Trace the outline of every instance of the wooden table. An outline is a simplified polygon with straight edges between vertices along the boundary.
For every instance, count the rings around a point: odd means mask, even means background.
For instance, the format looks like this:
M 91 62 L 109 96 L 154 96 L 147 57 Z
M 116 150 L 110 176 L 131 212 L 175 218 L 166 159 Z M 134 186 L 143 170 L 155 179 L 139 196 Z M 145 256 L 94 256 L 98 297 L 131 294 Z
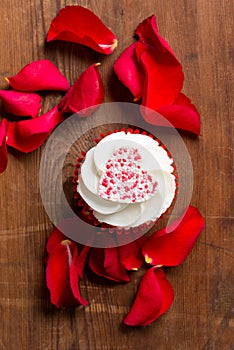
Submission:
M 0 350 L 57 350 L 99 349 L 154 350 L 177 350 L 181 349 L 206 350 L 232 350 L 234 345 L 233 332 L 234 323 L 233 294 L 233 236 L 232 225 L 233 193 L 231 185 L 232 175 L 232 139 L 231 120 L 234 109 L 233 73 L 234 67 L 233 25 L 234 11 L 233 1 L 216 0 L 210 1 L 194 0 L 136 0 L 102 1 L 0 0 L 0 54 L 0 88 L 8 88 L 3 77 L 14 75 L 26 64 L 37 59 L 47 58 L 52 60 L 72 83 L 87 66 L 100 60 L 103 64 L 100 69 L 106 89 L 105 101 L 132 101 L 131 96 L 115 77 L 112 68 L 114 62 L 123 49 L 133 42 L 133 33 L 138 23 L 151 14 L 156 14 L 161 34 L 167 39 L 182 63 L 185 75 L 184 91 L 193 101 L 201 112 L 202 124 L 202 138 L 182 134 L 192 158 L 194 169 L 194 188 L 192 204 L 198 207 L 206 219 L 206 227 L 189 258 L 180 267 L 168 269 L 167 275 L 175 290 L 175 300 L 169 311 L 151 326 L 143 329 L 128 328 L 121 325 L 121 320 L 129 309 L 135 292 L 139 275 L 133 275 L 131 283 L 126 285 L 99 284 L 87 278 L 81 286 L 82 294 L 89 299 L 91 305 L 84 309 L 56 310 L 50 303 L 44 276 L 44 252 L 46 240 L 50 233 L 52 226 L 45 212 L 39 196 L 38 171 L 42 148 L 26 156 L 16 157 L 10 154 L 8 169 L 0 177 L 0 236 L 0 281 L 1 325 Z M 67 43 L 53 43 L 45 46 L 44 40 L 51 21 L 59 9 L 66 5 L 78 3 L 87 6 L 103 19 L 106 25 L 112 28 L 119 40 L 118 49 L 110 56 L 104 57 L 86 48 Z M 44 97 L 42 109 L 45 112 L 59 101 L 60 94 L 51 94 Z

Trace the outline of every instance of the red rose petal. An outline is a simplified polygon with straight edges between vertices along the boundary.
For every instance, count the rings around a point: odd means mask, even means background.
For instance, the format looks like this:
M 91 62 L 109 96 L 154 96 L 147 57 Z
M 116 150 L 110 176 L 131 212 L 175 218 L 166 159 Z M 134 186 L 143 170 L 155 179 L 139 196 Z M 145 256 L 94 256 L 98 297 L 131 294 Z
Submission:
M 167 229 L 172 230 L 170 233 L 166 233 L 166 227 L 153 234 L 145 244 L 143 247 L 142 252 L 145 257 L 146 261 L 153 265 L 176 266 L 183 262 L 187 257 L 191 251 L 199 235 L 204 228 L 204 219 L 199 212 L 198 209 L 192 206 L 189 206 L 183 218 L 177 226 L 176 222 L 171 224 Z
M 139 41 L 136 45 L 136 51 L 138 58 L 141 63 L 145 73 L 145 79 L 143 91 L 142 101 L 142 105 L 152 109 L 157 110 L 162 107 L 166 105 L 171 104 L 176 100 L 182 88 L 184 76 L 183 75 L 181 64 L 176 60 L 173 57 L 168 51 L 163 50 L 163 48 L 159 49 L 155 48 L 147 47 Z
M 144 75 L 138 62 L 135 51 L 136 43 L 134 43 L 126 49 L 121 54 L 114 64 L 114 70 L 117 75 L 119 80 L 130 90 L 134 97 L 135 102 L 141 98 L 143 89 L 144 81 Z
M 12 77 L 6 79 L 11 87 L 17 90 L 24 91 L 53 90 L 57 91 L 67 91 L 70 87 L 70 86 L 66 78 L 62 75 L 58 69 L 51 61 L 42 59 L 44 60 L 38 60 L 31 63 L 27 65 L 16 75 Z
M 122 83 L 128 87 L 137 100 L 143 95 L 142 105 L 143 105 L 156 110 L 165 105 L 173 103 L 178 96 L 182 88 L 184 77 L 181 65 L 169 45 L 160 35 L 158 31 L 155 16 L 151 16 L 145 20 L 137 27 L 136 32 L 139 38 L 138 42 L 133 44 L 126 49 L 115 63 L 114 68 L 118 77 Z M 141 65 L 143 69 L 141 71 Z
M 136 52 L 139 60 L 142 64 L 146 75 L 142 104 L 150 108 L 157 110 L 164 105 L 173 103 L 178 96 L 182 88 L 184 77 L 181 64 L 167 42 L 159 34 L 156 21 L 156 17 L 153 15 L 142 22 L 137 28 L 135 33 L 138 35 L 140 42 L 137 43 Z
M 104 88 L 102 80 L 100 74 L 98 70 L 98 64 L 93 64 L 83 72 L 61 101 L 58 106 L 59 111 L 63 114 L 72 114 L 78 112 L 80 116 L 89 116 L 96 109 L 98 104 L 102 103 L 104 98 Z
M 49 238 L 47 243 L 46 248 L 48 255 L 47 262 L 46 275 L 47 285 L 50 291 L 51 295 L 51 302 L 58 307 L 65 306 L 70 306 L 80 304 L 87 305 L 87 302 L 82 298 L 80 293 L 79 286 L 78 274 L 76 266 L 78 261 L 78 251 L 77 247 L 75 243 L 69 240 L 55 227 Z
M 7 134 L 7 145 L 12 147 L 22 152 L 27 153 L 31 152 L 35 150 L 40 147 L 55 127 L 58 124 L 64 120 L 56 106 L 45 114 L 39 117 L 38 118 L 9 123 L 9 126 Z
M 165 117 L 175 128 L 189 131 L 194 133 L 200 136 L 200 117 L 199 113 L 194 105 L 192 104 L 190 99 L 181 93 L 177 99 L 173 104 L 161 107 L 158 111 L 158 113 Z M 159 126 L 168 126 L 167 122 L 155 117 L 155 113 L 149 109 L 142 108 L 141 113 L 145 121 L 151 124 Z
M 49 255 L 53 253 L 54 249 L 62 242 L 60 241 L 66 240 L 66 239 L 65 235 L 60 232 L 55 226 L 53 230 L 51 233 L 46 245 L 46 250 Z
M 155 115 L 150 109 L 154 110 L 164 116 L 174 127 L 192 132 L 199 135 L 200 133 L 200 117 L 196 108 L 184 94 L 180 93 L 183 83 L 183 74 L 181 65 L 170 46 L 159 34 L 155 16 L 151 16 L 141 23 L 137 28 L 136 33 L 139 37 L 139 41 L 133 44 L 125 50 L 116 62 L 114 68 L 118 77 L 122 83 L 127 86 L 137 99 L 142 95 L 142 105 L 150 108 L 149 109 L 141 108 L 142 114 L 145 120 L 151 124 L 168 126 L 168 123 L 163 124 L 156 120 Z
M 88 305 L 88 302 L 81 296 L 79 288 L 79 281 L 77 269 L 78 252 L 77 249 L 74 252 L 72 262 L 70 269 L 70 284 L 73 294 L 75 298 L 80 304 L 84 306 Z
M 72 262 L 72 253 L 68 243 L 63 243 L 65 244 L 60 244 L 54 249 L 53 253 L 49 255 L 47 262 L 46 273 L 46 279 L 48 288 L 50 291 L 51 298 L 51 302 L 57 307 L 66 306 L 70 306 L 78 304 L 78 301 L 73 294 L 72 289 L 70 285 L 70 270 Z
M 5 111 L 10 114 L 17 116 L 30 116 L 34 119 L 38 114 L 40 110 L 41 106 L 40 104 L 41 98 L 38 94 L 32 93 L 27 93 L 8 90 L 0 90 L 0 98 L 2 101 L 3 106 Z
M 84 45 L 89 47 L 98 52 L 105 54 L 111 54 L 117 45 L 117 40 L 115 36 L 103 23 L 95 14 L 88 9 L 84 7 L 80 6 L 67 6 L 60 10 L 57 17 L 54 18 L 51 24 L 47 37 L 47 42 L 54 40 L 61 40 L 68 41 Z
M 125 245 L 120 246 L 118 249 L 119 251 L 119 255 L 122 266 L 127 270 L 135 270 L 139 269 L 144 261 L 144 258 L 141 252 L 143 246 L 147 240 L 148 239 L 146 236 L 142 236 L 136 240 Z
M 176 128 L 186 130 L 194 133 L 200 136 L 200 117 L 199 113 L 194 105 L 192 104 L 190 99 L 181 93 L 177 99 L 172 105 L 164 106 L 157 111 L 168 119 Z
M 164 116 L 177 128 L 187 130 L 200 135 L 200 117 L 198 112 L 195 107 L 191 102 L 184 94 L 180 93 L 183 83 L 183 74 L 181 65 L 168 43 L 162 38 L 158 32 L 155 16 L 151 16 L 141 23 L 138 27 L 136 31 L 140 41 L 136 46 L 136 51 L 138 58 L 143 65 L 146 76 L 142 101 L 143 105 L 152 109 L 158 112 Z M 143 110 L 143 116 L 146 121 L 152 124 L 156 124 L 152 113 L 148 110 Z
M 129 278 L 125 270 L 122 266 L 119 260 L 118 251 L 116 247 L 112 248 L 93 248 L 89 256 L 89 266 L 92 271 L 96 274 L 102 277 L 118 282 L 129 282 Z
M 174 292 L 172 287 L 169 282 L 166 278 L 164 273 L 162 269 L 158 269 L 154 267 L 146 272 L 142 280 L 135 300 L 129 312 L 123 321 L 126 325 L 133 326 L 146 326 L 153 322 L 160 316 L 165 313 L 172 303 L 174 298 Z
M 170 60 L 170 55 L 173 60 L 175 64 L 180 64 L 180 63 L 172 49 L 169 45 L 165 40 L 166 39 L 162 38 L 158 31 L 158 29 L 155 15 L 152 15 L 139 24 L 135 32 L 135 33 L 139 38 L 140 41 L 144 44 L 150 47 L 157 49 L 160 53 L 165 53 L 167 58 Z
M 4 120 L 0 121 L 0 173 L 3 173 L 7 167 L 8 159 L 8 157 L 6 145 L 6 136 L 8 127 L 8 123 L 6 119 L 2 119 Z

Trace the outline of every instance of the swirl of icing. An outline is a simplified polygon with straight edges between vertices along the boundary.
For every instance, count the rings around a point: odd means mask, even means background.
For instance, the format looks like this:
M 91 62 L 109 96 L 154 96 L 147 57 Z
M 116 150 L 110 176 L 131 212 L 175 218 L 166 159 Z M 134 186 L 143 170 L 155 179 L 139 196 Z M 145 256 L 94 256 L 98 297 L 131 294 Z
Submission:
M 175 195 L 176 187 L 175 175 L 174 174 L 173 160 L 164 148 L 159 145 L 159 142 L 146 135 L 121 132 L 117 132 L 103 138 L 97 145 L 89 150 L 81 167 L 81 173 L 78 180 L 77 191 L 83 199 L 93 210 L 94 216 L 101 222 L 115 226 L 125 228 L 136 227 L 142 224 L 157 220 L 171 205 Z

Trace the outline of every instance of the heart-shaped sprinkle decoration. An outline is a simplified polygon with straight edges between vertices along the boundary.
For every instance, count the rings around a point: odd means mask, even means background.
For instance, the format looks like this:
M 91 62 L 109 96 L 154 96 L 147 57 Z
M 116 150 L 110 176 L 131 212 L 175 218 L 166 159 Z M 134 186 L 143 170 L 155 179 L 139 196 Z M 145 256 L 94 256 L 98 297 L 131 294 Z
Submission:
M 146 201 L 156 193 L 157 189 L 157 182 L 153 180 L 152 176 L 147 173 L 140 165 L 142 158 L 137 148 L 132 148 L 125 146 L 127 147 L 122 147 L 116 150 L 111 157 L 106 163 L 101 175 L 98 188 L 98 192 L 99 196 L 105 199 L 121 203 L 133 203 Z

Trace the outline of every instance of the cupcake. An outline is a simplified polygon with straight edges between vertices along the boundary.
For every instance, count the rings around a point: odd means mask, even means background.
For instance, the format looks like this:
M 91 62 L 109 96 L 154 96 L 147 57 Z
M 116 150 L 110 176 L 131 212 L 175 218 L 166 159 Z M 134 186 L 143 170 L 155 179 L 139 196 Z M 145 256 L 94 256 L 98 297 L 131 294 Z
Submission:
M 165 147 L 161 142 L 145 132 L 141 133 L 137 130 L 133 131 L 129 129 L 126 131 L 118 131 L 101 136 L 101 140 L 97 140 L 97 145 L 88 150 L 85 156 L 78 159 L 76 177 L 74 180 L 77 184 L 74 188 L 80 209 L 80 213 L 83 218 L 94 225 L 99 226 L 103 228 L 108 227 L 110 231 L 114 229 L 127 232 L 131 230 L 150 228 L 170 207 L 175 197 L 177 184 L 173 159 Z

